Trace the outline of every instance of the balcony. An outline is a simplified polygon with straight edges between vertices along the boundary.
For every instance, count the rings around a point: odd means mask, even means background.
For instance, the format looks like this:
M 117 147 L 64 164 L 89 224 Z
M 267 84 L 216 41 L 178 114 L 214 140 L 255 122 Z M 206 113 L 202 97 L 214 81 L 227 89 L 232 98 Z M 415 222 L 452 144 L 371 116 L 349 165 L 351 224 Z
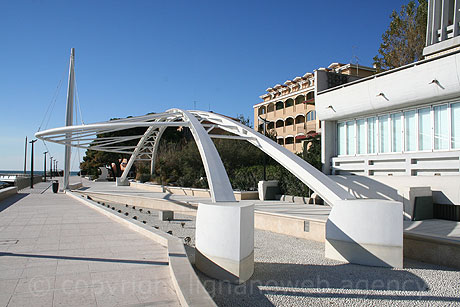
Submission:
M 460 37 L 458 37 L 460 33 L 459 23 L 460 19 L 459 9 L 460 1 L 456 0 L 448 0 L 436 1 L 429 1 L 427 17 L 427 29 L 426 46 L 423 51 L 423 56 L 428 56 L 453 47 L 460 45 Z

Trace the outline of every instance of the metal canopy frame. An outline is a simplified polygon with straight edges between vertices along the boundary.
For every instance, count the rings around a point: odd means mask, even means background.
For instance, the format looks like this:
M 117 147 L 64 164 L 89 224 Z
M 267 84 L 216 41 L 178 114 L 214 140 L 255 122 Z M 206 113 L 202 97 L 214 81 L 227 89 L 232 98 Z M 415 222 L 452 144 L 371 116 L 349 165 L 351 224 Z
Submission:
M 165 112 L 98 123 L 75 126 L 69 126 L 38 132 L 34 135 L 42 140 L 85 149 L 127 154 L 131 155 L 127 166 L 120 179 L 125 180 L 130 169 L 136 160 L 150 161 L 153 169 L 160 139 L 166 127 L 188 127 L 191 131 L 200 153 L 208 181 L 213 202 L 236 202 L 232 188 L 223 164 L 211 138 L 246 140 L 270 156 L 317 193 L 326 203 L 333 205 L 336 201 L 355 198 L 327 176 L 296 155 L 267 137 L 244 125 L 227 117 L 210 112 L 202 111 L 189 111 L 178 109 L 170 109 Z M 107 137 L 98 138 L 97 136 L 105 133 L 124 130 L 139 127 L 146 127 L 147 129 L 143 135 Z M 213 134 L 214 129 L 219 129 L 229 132 L 229 135 Z M 136 146 L 126 146 L 123 142 L 139 140 Z

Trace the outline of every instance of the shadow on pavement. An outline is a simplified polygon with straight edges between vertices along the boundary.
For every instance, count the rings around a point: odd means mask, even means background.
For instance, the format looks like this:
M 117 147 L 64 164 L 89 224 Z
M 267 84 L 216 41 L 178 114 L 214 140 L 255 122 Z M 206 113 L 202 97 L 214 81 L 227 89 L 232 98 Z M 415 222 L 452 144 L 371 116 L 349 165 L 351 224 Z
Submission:
M 430 289 L 423 279 L 408 271 L 379 267 L 370 267 L 350 264 L 332 265 L 310 265 L 279 263 L 255 263 L 255 272 L 252 278 L 242 285 L 236 285 L 210 278 L 197 271 L 202 283 L 213 298 L 218 306 L 236 306 L 240 305 L 253 306 L 273 306 L 271 298 L 281 296 L 333 299 L 341 298 L 350 299 L 385 300 L 403 301 L 426 300 L 447 303 L 460 302 L 460 297 L 454 296 L 438 296 L 426 292 Z M 372 301 L 367 302 L 372 305 Z
M 0 257 L 4 256 L 13 257 L 39 258 L 48 259 L 74 260 L 77 261 L 93 261 L 97 262 L 120 263 L 134 264 L 155 265 L 169 265 L 168 261 L 147 261 L 149 260 L 142 261 L 138 260 L 120 259 L 95 258 L 89 257 L 66 256 L 50 255 L 23 254 L 22 253 L 0 252 Z
M 0 201 L 0 212 L 1 212 L 14 204 L 28 195 L 30 194 L 28 193 L 19 193 L 9 197 L 4 200 Z

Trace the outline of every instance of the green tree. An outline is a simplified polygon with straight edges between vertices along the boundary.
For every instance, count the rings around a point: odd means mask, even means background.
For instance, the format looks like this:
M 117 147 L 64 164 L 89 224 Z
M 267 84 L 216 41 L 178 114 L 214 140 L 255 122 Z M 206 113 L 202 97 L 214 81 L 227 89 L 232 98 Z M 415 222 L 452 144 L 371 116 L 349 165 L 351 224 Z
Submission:
M 423 59 L 423 49 L 425 45 L 426 30 L 427 24 L 427 0 L 419 0 L 417 5 L 415 0 L 411 0 L 407 5 L 403 5 L 400 12 L 393 11 L 390 17 L 391 21 L 389 27 L 382 36 L 382 42 L 378 51 L 378 55 L 373 58 L 376 67 L 378 71 L 382 71 L 398 67 Z
M 316 168 L 321 171 L 322 170 L 321 155 L 321 139 L 319 134 L 317 133 L 313 133 L 315 134 L 309 134 L 303 144 L 303 150 L 301 156 L 303 159 Z

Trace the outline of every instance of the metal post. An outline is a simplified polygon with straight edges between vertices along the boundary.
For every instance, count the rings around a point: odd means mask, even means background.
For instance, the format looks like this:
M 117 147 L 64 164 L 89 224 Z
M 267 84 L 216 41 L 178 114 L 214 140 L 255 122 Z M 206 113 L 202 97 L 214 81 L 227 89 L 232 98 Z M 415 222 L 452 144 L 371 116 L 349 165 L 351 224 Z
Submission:
M 73 120 L 73 110 L 74 88 L 74 73 L 75 53 L 75 49 L 72 47 L 71 52 L 69 70 L 69 77 L 67 98 L 66 117 L 66 126 L 72 126 Z M 71 158 L 71 146 L 70 141 L 66 141 L 65 149 L 64 172 L 64 181 L 63 190 L 68 189 L 69 185 L 70 170 Z M 66 139 L 69 139 L 71 137 L 71 133 L 66 133 Z
M 28 146 L 27 142 L 28 144 L 27 139 L 27 135 L 25 138 L 25 147 L 24 162 L 24 175 L 26 175 L 26 171 L 27 155 L 27 146 Z
M 50 156 L 50 179 L 52 179 L 52 169 L 53 157 Z
M 32 141 L 28 142 L 32 144 L 31 151 L 31 183 L 30 188 L 33 189 L 34 181 L 34 143 L 38 140 L 36 139 L 34 140 L 30 140 Z
M 266 181 L 266 155 L 264 152 L 263 165 L 263 180 Z M 257 117 L 263 122 L 264 132 L 263 130 L 264 136 L 267 136 L 266 131 L 266 126 L 268 122 L 267 120 L 259 116 Z
M 264 156 L 263 163 L 263 179 L 264 181 L 268 180 L 266 178 L 266 155 L 264 152 L 263 158 Z M 264 136 L 266 136 L 266 123 L 264 120 Z
M 44 170 L 43 168 L 44 172 L 44 182 L 46 182 L 46 154 L 49 152 L 44 152 Z

